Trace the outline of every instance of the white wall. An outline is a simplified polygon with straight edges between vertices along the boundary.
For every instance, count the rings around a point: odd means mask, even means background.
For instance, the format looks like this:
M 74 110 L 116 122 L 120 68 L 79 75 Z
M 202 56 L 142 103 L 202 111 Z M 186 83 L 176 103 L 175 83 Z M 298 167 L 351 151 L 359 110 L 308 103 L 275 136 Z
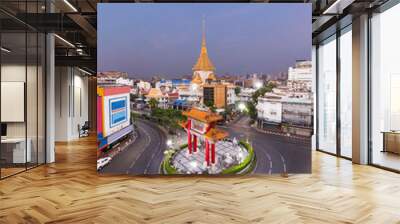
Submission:
M 83 125 L 85 121 L 88 121 L 88 77 L 75 68 L 69 67 L 56 67 L 56 80 L 55 84 L 56 88 L 55 95 L 55 141 L 68 141 L 79 138 L 78 125 Z
M 26 74 L 26 68 L 30 75 L 34 69 L 36 74 L 36 68 L 31 66 L 25 67 L 25 65 L 11 64 L 1 65 L 1 81 L 8 82 L 15 82 L 13 81 L 21 82 L 26 82 L 25 78 Z M 26 122 L 7 122 L 7 133 L 8 137 L 25 137 L 25 127 Z M 36 89 L 31 88 L 27 88 L 27 106 L 32 106 L 34 105 L 28 105 L 32 102 L 35 102 L 34 108 L 36 108 Z M 28 121 L 36 120 L 36 113 L 34 114 L 28 113 L 27 116 Z M 36 85 L 36 81 L 29 80 L 29 85 Z M 28 129 L 33 126 L 32 125 L 28 125 Z M 7 110 L 7 108 L 0 108 L 3 110 Z M 36 129 L 36 125 L 34 128 Z M 28 132 L 29 135 L 29 129 Z

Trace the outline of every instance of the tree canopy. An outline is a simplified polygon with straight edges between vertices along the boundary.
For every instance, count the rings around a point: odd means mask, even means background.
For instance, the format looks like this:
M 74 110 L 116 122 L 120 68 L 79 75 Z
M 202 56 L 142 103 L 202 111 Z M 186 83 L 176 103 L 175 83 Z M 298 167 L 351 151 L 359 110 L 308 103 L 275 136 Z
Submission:
M 148 103 L 151 109 L 154 109 L 158 107 L 158 100 L 154 99 L 156 98 L 151 98 Z
M 186 120 L 186 117 L 182 115 L 182 112 L 178 110 L 172 109 L 166 109 L 156 108 L 154 109 L 153 109 L 151 114 L 152 118 L 156 119 L 158 123 L 166 128 L 171 132 L 175 133 L 177 129 L 181 128 L 180 127 L 178 122 Z
M 258 101 L 258 97 L 263 96 L 264 94 L 268 92 L 272 92 L 273 88 L 277 87 L 276 86 L 276 84 L 269 82 L 268 84 L 255 91 L 252 96 L 252 99 L 254 103 L 257 103 Z
M 237 88 L 236 86 L 234 90 L 236 95 L 239 95 L 241 91 L 241 89 L 238 85 Z

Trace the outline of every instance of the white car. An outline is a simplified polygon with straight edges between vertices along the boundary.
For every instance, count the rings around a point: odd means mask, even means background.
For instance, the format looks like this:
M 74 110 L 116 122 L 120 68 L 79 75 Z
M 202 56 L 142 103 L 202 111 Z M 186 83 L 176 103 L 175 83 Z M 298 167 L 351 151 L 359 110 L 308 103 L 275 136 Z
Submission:
M 97 160 L 97 169 L 98 171 L 102 169 L 104 167 L 111 161 L 111 157 L 103 157 L 105 158 L 101 158 Z

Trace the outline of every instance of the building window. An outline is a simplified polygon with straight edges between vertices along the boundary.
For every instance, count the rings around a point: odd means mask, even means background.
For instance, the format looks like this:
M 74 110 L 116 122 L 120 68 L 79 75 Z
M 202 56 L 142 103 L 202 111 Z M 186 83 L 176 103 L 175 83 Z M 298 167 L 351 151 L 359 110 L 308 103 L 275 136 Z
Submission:
M 372 141 L 370 159 L 373 164 L 396 170 L 400 170 L 400 102 L 399 98 L 400 94 L 400 68 L 399 64 L 400 52 L 400 34 L 398 31 L 398 26 L 400 19 L 400 6 L 399 4 L 379 14 L 375 14 L 371 19 L 371 48 L 371 80 L 370 115 L 371 125 L 370 136 Z
M 336 36 L 334 35 L 319 45 L 318 52 L 318 115 L 318 149 L 324 151 L 332 153 L 336 153 L 336 135 L 337 131 L 336 126 L 336 57 Z
M 352 156 L 352 34 L 351 25 L 341 31 L 340 42 L 340 102 L 340 155 L 349 158 L 353 157 Z

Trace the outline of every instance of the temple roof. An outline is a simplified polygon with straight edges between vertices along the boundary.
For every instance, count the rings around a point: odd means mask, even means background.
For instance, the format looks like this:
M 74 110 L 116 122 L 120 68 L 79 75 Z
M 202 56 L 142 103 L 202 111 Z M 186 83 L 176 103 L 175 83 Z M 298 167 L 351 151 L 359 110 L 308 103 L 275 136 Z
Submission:
M 151 98 L 159 98 L 163 97 L 163 95 L 160 89 L 158 88 L 151 88 L 149 92 L 146 96 L 146 97 Z
M 229 134 L 225 131 L 215 128 L 210 128 L 210 129 L 205 135 L 206 138 L 213 141 L 217 141 L 225 138 L 229 136 Z
M 199 84 L 199 85 L 202 84 L 202 80 L 200 76 L 196 71 L 193 77 L 192 82 L 192 83 Z
M 207 79 L 215 81 L 216 79 L 216 77 L 214 73 L 211 73 L 209 74 Z
M 209 123 L 215 122 L 223 119 L 222 116 L 219 115 L 215 113 L 213 113 L 209 111 L 201 110 L 196 108 L 192 108 L 188 111 L 184 111 L 182 114 L 188 117 L 202 122 Z

